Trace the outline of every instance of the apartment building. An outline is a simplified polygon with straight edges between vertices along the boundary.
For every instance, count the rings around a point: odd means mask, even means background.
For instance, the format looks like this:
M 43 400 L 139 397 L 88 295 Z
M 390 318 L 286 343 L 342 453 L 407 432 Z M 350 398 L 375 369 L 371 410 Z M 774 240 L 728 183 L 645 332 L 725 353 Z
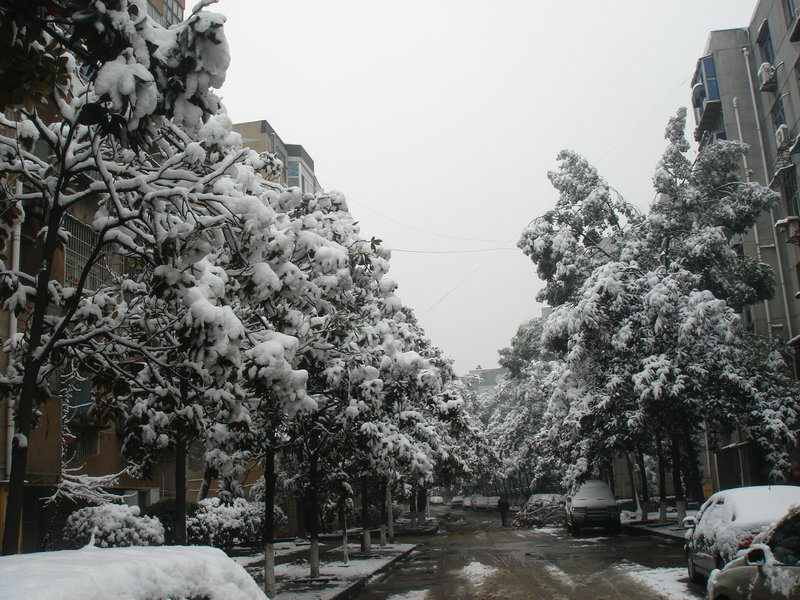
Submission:
M 185 7 L 185 0 L 139 0 L 146 2 L 146 9 L 148 15 L 163 26 L 168 27 L 183 20 Z
M 242 136 L 243 144 L 257 152 L 268 152 L 274 154 L 284 165 L 278 181 L 287 186 L 300 188 L 303 193 L 316 193 L 322 191 L 314 171 L 314 162 L 312 158 L 302 145 L 286 144 L 272 127 L 267 120 L 262 120 L 234 124 L 232 129 Z
M 799 0 L 761 0 L 756 4 L 750 23 L 741 28 L 710 32 L 704 52 L 697 62 L 691 84 L 691 105 L 696 126 L 694 137 L 701 147 L 722 139 L 744 141 L 751 149 L 741 164 L 745 180 L 766 184 L 781 194 L 780 202 L 762 214 L 756 226 L 746 235 L 737 237 L 731 241 L 744 254 L 760 258 L 774 269 L 776 282 L 774 298 L 745 310 L 743 315 L 745 326 L 760 335 L 781 341 L 795 352 L 795 373 L 800 377 L 800 363 L 796 352 L 800 343 L 800 201 L 798 194 L 797 164 L 800 160 L 800 25 L 798 19 Z M 739 432 L 731 432 L 726 446 L 714 457 L 703 457 L 716 489 L 764 482 L 758 458 L 751 445 Z

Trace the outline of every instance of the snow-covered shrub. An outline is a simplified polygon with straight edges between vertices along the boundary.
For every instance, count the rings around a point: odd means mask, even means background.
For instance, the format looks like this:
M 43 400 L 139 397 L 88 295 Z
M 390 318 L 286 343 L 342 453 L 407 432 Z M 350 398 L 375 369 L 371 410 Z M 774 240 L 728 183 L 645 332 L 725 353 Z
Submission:
M 559 526 L 563 525 L 565 514 L 565 501 L 563 496 L 552 494 L 542 494 L 528 501 L 522 509 L 517 514 L 512 522 L 512 526 L 519 527 L 530 527 Z
M 145 546 L 164 544 L 164 527 L 156 517 L 140 516 L 139 507 L 120 504 L 104 504 L 104 505 L 82 508 L 72 513 L 68 518 L 64 533 L 65 541 L 72 547 L 82 547 L 89 543 L 94 534 L 94 545 L 101 547 Z
M 235 498 L 231 504 L 224 504 L 219 497 L 205 499 L 199 502 L 195 515 L 187 518 L 187 535 L 190 543 L 224 547 L 240 544 L 260 543 L 263 535 L 264 519 L 264 502 L 251 502 L 242 498 Z M 275 529 L 285 527 L 287 520 L 282 510 L 275 505 L 274 509 Z
M 159 501 L 148 506 L 141 511 L 143 515 L 156 518 L 160 521 L 164 528 L 165 544 L 175 544 L 175 498 L 168 498 Z M 186 513 L 187 517 L 191 517 L 197 511 L 197 505 L 194 503 L 187 502 L 186 509 Z

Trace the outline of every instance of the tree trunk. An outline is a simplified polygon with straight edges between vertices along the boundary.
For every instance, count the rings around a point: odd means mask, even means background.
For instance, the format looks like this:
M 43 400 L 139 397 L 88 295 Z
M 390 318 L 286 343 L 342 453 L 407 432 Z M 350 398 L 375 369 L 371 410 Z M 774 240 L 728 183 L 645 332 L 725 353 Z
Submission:
M 52 208 L 48 220 L 48 229 L 42 256 L 42 264 L 37 276 L 35 301 L 27 324 L 30 332 L 23 361 L 24 369 L 21 388 L 15 413 L 15 436 L 12 442 L 12 457 L 8 488 L 2 545 L 2 555 L 16 554 L 19 550 L 20 532 L 27 460 L 28 442 L 30 438 L 38 376 L 45 358 L 40 355 L 44 330 L 44 320 L 50 301 L 49 284 L 55 250 L 60 240 L 58 232 L 63 210 Z
M 272 599 L 276 594 L 275 567 L 274 545 L 275 529 L 274 516 L 276 476 L 275 469 L 275 452 L 273 448 L 268 448 L 266 452 L 264 479 L 265 477 L 264 498 L 265 515 L 263 540 L 265 551 L 265 562 L 264 567 L 265 585 L 264 590 L 267 597 Z
M 386 538 L 387 528 L 387 507 L 386 502 L 379 502 L 381 509 L 380 537 L 380 546 L 386 546 L 387 542 L 387 536 Z M 385 485 L 381 479 L 381 488 L 385 489 Z
M 417 497 L 418 513 L 418 519 L 420 514 L 422 520 L 421 525 L 425 524 L 427 512 L 427 489 L 423 486 L 419 486 L 418 491 Z
M 392 496 L 392 487 L 390 482 L 386 485 L 385 496 L 385 503 L 387 507 L 388 528 L 389 542 L 393 544 L 395 542 L 394 531 L 393 515 Z
M 687 483 L 687 492 L 691 499 L 702 500 L 703 496 L 702 485 L 702 478 L 700 472 L 697 458 L 698 456 L 694 442 L 690 436 L 684 436 L 684 456 L 687 474 L 685 480 Z
M 417 490 L 416 486 L 412 489 L 410 501 L 411 517 L 411 523 L 414 528 L 419 526 L 418 504 L 417 501 Z
M 656 436 L 656 445 L 658 468 L 659 494 L 660 498 L 659 517 L 660 522 L 666 522 L 667 504 L 666 469 L 665 461 L 660 432 Z
M 362 477 L 361 482 L 361 515 L 362 525 L 363 547 L 365 555 L 370 555 L 371 551 L 371 537 L 369 519 L 368 495 L 367 492 L 368 481 L 366 477 Z
M 203 500 L 207 498 L 210 487 L 212 481 L 216 475 L 213 468 L 206 464 L 202 481 L 200 487 L 198 491 L 197 500 L 198 503 Z
M 344 506 L 345 499 L 342 498 L 339 510 L 339 518 L 342 531 L 343 564 L 349 564 L 348 538 L 346 515 L 345 504 Z
M 681 480 L 681 463 L 680 450 L 681 450 L 679 437 L 676 433 L 671 436 L 671 450 L 673 483 L 676 501 L 677 519 L 680 524 L 685 516 L 686 507 L 684 495 Z
M 639 494 L 637 487 L 636 479 L 632 461 L 629 453 L 625 452 L 624 454 L 627 467 L 628 473 L 632 488 L 632 492 L 634 499 L 636 508 L 637 518 L 638 520 L 642 520 L 642 516 L 643 512 Z
M 641 496 L 642 500 L 646 512 L 646 506 L 649 502 L 649 493 L 645 458 L 641 446 L 638 446 L 636 456 L 637 462 L 640 472 Z
M 318 486 L 317 459 L 316 453 L 312 452 L 309 457 L 309 520 L 308 527 L 310 539 L 310 578 L 318 578 L 320 573 L 319 554 L 319 534 L 318 511 L 317 484 Z
M 174 514 L 175 524 L 175 541 L 177 545 L 186 545 L 187 541 L 186 518 L 186 503 L 187 481 L 186 463 L 187 457 L 187 450 L 185 438 L 179 432 L 176 436 L 175 461 L 175 510 Z

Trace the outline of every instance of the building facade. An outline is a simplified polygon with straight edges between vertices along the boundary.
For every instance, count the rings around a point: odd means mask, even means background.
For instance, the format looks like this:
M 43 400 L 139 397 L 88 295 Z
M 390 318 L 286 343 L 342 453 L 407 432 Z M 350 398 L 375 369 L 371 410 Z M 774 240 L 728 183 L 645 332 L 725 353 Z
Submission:
M 799 0 L 760 0 L 756 5 L 749 24 L 741 28 L 710 32 L 704 53 L 697 61 L 691 85 L 691 105 L 696 127 L 694 137 L 701 147 L 722 139 L 743 141 L 750 148 L 742 163 L 743 179 L 765 185 L 780 193 L 782 200 L 761 215 L 755 227 L 745 235 L 735 237 L 732 242 L 739 251 L 768 263 L 775 272 L 775 298 L 745 309 L 743 316 L 744 326 L 759 335 L 782 342 L 795 357 L 795 375 L 800 377 L 800 363 L 797 350 L 800 345 L 800 251 L 800 199 L 798 195 L 797 164 L 800 160 L 800 27 L 798 20 Z M 766 482 L 757 453 L 740 431 L 728 433 L 727 444 L 714 456 L 707 455 L 704 462 L 714 489 L 718 489 Z
M 147 14 L 152 18 L 163 26 L 168 27 L 183 20 L 185 7 L 185 0 L 144 0 L 146 3 Z
M 314 171 L 314 161 L 302 145 L 286 144 L 266 120 L 262 120 L 234 124 L 232 129 L 242 136 L 243 145 L 259 153 L 266 152 L 274 154 L 284 166 L 279 178 L 279 183 L 292 187 L 298 187 L 304 193 L 316 193 L 322 191 Z

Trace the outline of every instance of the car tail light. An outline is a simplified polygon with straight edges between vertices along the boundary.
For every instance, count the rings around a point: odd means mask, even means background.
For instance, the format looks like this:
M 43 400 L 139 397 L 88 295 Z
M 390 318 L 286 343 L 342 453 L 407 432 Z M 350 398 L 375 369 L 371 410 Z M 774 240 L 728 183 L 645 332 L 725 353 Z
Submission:
M 753 539 L 753 535 L 750 535 L 741 539 L 740 539 L 738 547 L 739 550 L 749 548 L 752 543 Z

